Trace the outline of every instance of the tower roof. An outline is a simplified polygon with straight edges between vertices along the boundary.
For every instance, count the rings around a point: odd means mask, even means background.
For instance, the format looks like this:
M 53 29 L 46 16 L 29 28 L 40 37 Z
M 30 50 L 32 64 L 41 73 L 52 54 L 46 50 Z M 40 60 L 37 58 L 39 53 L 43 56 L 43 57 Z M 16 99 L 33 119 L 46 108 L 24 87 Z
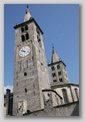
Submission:
M 24 22 L 29 20 L 32 16 L 31 17 L 30 11 L 28 7 L 28 6 L 27 4 L 26 12 L 24 18 Z
M 52 56 L 51 63 L 54 63 L 59 61 L 60 59 L 55 50 L 54 51 L 54 46 L 51 48 L 53 48 L 52 52 Z

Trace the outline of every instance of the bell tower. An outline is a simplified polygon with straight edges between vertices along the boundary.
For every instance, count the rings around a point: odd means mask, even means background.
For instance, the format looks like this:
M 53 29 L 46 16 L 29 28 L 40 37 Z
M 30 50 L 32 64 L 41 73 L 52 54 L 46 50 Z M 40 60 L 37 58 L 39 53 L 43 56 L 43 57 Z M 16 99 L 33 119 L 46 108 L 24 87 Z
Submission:
M 48 75 L 46 60 L 44 45 L 43 40 L 43 33 L 41 29 L 33 17 L 31 15 L 28 6 L 27 6 L 25 15 L 24 20 L 25 21 L 21 23 L 15 26 L 14 25 L 15 33 L 15 52 L 14 71 L 14 83 L 13 102 L 13 114 L 16 116 L 20 116 L 25 113 L 34 111 L 39 110 L 44 108 L 43 96 L 42 91 L 44 89 L 49 89 L 50 87 L 50 85 Z
M 50 70 L 51 81 L 53 85 L 58 84 L 56 85 L 62 84 L 69 83 L 68 77 L 66 69 L 66 66 L 64 62 L 60 59 L 58 55 L 54 49 L 54 48 L 53 46 L 52 52 L 52 56 L 51 63 L 48 64 L 48 66 Z

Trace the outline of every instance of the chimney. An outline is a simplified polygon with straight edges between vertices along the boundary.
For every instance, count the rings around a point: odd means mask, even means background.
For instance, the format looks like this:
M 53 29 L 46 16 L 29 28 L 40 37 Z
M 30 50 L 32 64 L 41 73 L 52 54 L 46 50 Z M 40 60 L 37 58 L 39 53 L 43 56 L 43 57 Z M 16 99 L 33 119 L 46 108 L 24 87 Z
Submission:
M 10 89 L 6 89 L 6 104 L 7 112 L 7 116 L 10 112 Z

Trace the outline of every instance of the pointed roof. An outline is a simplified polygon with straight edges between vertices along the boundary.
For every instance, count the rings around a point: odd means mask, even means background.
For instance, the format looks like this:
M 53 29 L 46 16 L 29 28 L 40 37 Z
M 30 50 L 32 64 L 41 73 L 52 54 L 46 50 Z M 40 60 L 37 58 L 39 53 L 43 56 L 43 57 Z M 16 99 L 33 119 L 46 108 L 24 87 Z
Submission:
M 26 11 L 24 19 L 24 22 L 27 21 L 32 17 L 29 10 L 28 5 L 27 6 Z
M 51 48 L 53 48 L 52 51 L 52 56 L 51 63 L 54 63 L 60 61 L 60 59 L 55 50 L 54 51 L 54 46 Z

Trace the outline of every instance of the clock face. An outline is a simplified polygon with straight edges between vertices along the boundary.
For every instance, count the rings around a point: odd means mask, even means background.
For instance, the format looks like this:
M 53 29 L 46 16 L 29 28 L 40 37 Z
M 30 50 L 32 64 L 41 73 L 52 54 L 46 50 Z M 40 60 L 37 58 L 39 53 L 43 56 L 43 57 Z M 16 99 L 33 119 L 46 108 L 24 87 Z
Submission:
M 19 56 L 22 57 L 23 57 L 27 56 L 30 52 L 30 47 L 28 46 L 23 46 L 19 51 Z

